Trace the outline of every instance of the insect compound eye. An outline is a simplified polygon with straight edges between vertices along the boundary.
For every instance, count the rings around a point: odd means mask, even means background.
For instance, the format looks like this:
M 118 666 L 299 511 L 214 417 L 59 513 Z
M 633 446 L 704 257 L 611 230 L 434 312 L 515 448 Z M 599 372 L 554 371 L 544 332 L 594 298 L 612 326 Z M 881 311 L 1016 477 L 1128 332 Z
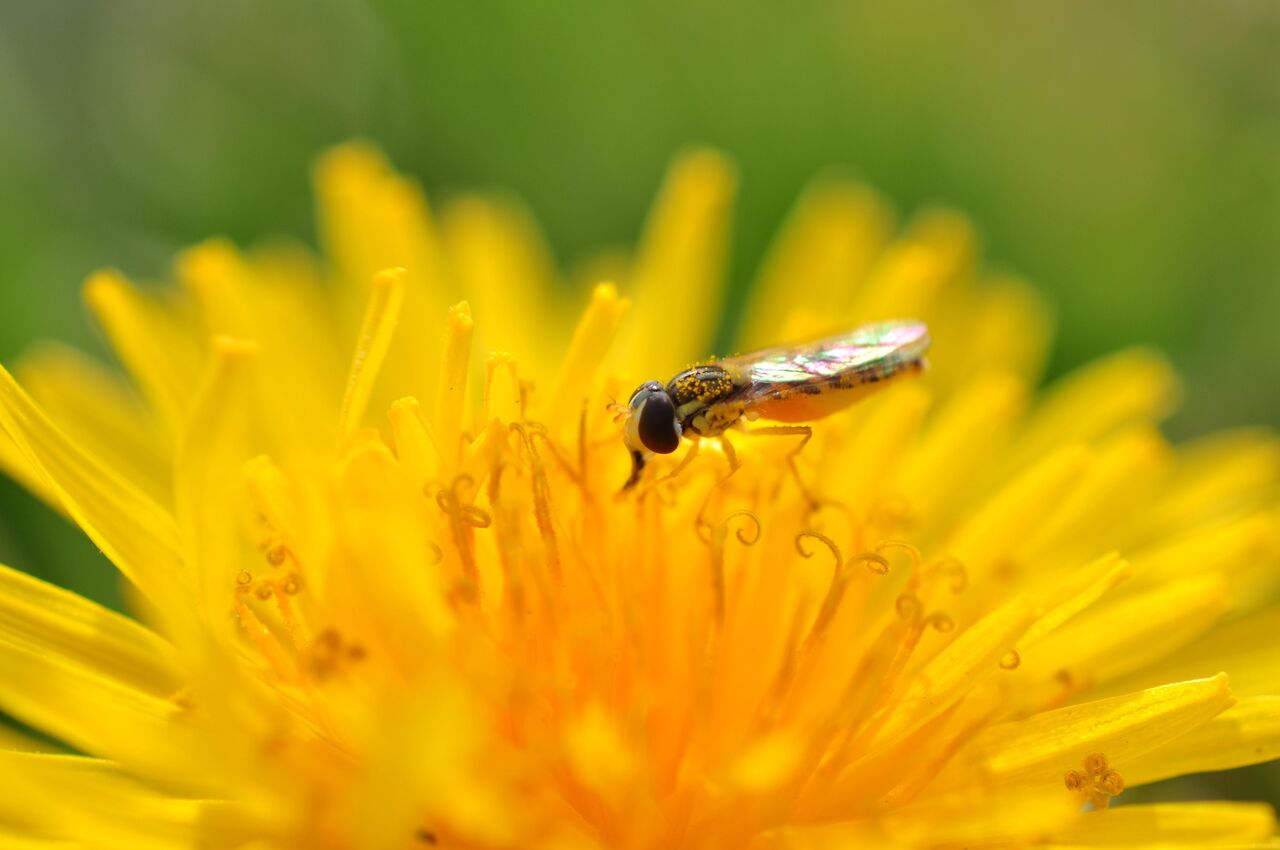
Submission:
M 661 454 L 667 454 L 675 451 L 679 446 L 681 435 L 681 428 L 676 419 L 674 405 L 669 395 L 659 389 L 640 400 L 638 412 L 638 435 L 641 443 L 649 450 Z
M 640 385 L 632 394 L 629 400 L 628 405 L 632 411 L 637 410 L 640 405 L 648 396 L 651 393 L 662 390 L 662 386 L 657 380 L 650 380 Z

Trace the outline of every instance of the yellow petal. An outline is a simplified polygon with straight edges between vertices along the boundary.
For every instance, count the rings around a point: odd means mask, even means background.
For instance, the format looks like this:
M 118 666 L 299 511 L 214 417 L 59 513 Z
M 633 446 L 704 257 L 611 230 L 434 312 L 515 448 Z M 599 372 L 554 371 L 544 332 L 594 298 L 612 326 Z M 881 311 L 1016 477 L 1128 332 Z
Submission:
M 1228 608 L 1226 585 L 1219 576 L 1205 576 L 1161 584 L 1147 592 L 1117 599 L 1108 604 L 1091 609 L 1047 638 L 1037 647 L 1031 649 L 1023 658 L 1028 675 L 1042 674 L 1047 678 L 1064 669 L 1089 682 L 1104 682 L 1146 667 L 1194 640 L 1208 630 Z
M 170 436 L 157 427 L 152 413 L 144 409 L 135 395 L 119 376 L 82 354 L 62 345 L 45 343 L 25 355 L 15 368 L 15 377 L 31 397 L 68 436 L 88 453 L 119 472 L 157 502 L 164 503 L 171 497 Z
M 787 315 L 802 308 L 819 312 L 827 324 L 813 329 L 815 335 L 840 332 L 853 294 L 886 240 L 890 215 L 874 192 L 862 186 L 837 180 L 817 182 L 802 194 L 763 264 L 744 313 L 744 326 L 739 336 L 741 350 L 747 351 L 791 341 L 780 333 Z
M 195 302 L 203 332 L 209 336 L 224 335 L 244 336 L 252 332 L 252 309 L 248 302 L 247 282 L 248 272 L 243 258 L 235 247 L 226 239 L 209 239 L 180 253 L 174 263 L 176 277 Z
M 691 362 L 709 354 L 722 297 L 730 210 L 735 180 L 730 164 L 719 153 L 704 148 L 683 154 L 673 162 L 647 222 L 630 277 L 630 291 L 635 308 L 628 324 L 628 363 L 631 369 L 643 369 L 665 377 Z
M 630 783 L 634 781 L 639 766 L 635 754 L 616 723 L 602 707 L 593 704 L 582 716 L 570 722 L 565 731 L 565 749 L 567 761 L 576 779 L 589 789 L 614 805 L 621 803 Z
M 866 406 L 865 414 L 855 435 L 846 444 L 837 457 L 823 460 L 821 466 L 826 480 L 825 489 L 832 490 L 837 486 L 846 504 L 860 511 L 868 504 L 886 496 L 885 482 L 892 479 L 892 473 L 914 441 L 932 399 L 928 391 L 919 385 L 902 385 L 886 392 L 872 404 Z
M 419 402 L 412 398 L 400 399 L 393 404 L 388 414 L 390 421 L 397 458 L 415 486 L 421 488 L 436 477 L 438 469 L 439 449 L 424 419 Z
M 246 568 L 238 546 L 239 512 L 243 490 L 242 470 L 250 455 L 246 433 L 251 364 L 258 350 L 254 344 L 223 337 L 216 341 L 212 371 L 200 393 L 180 449 L 177 464 L 176 509 L 183 540 L 184 559 L 197 592 L 198 613 L 215 632 L 231 628 L 230 612 L 238 573 Z
M 439 319 L 457 298 L 433 217 L 423 192 L 413 181 L 395 173 L 380 152 L 366 144 L 352 143 L 333 149 L 318 160 L 314 173 L 319 206 L 320 237 L 338 269 L 337 296 L 340 315 L 360 317 L 370 297 L 369 283 L 382 269 L 403 268 L 406 272 L 404 298 L 399 331 L 392 342 L 379 391 L 374 396 L 375 409 L 384 409 L 397 397 L 433 398 L 440 353 Z M 344 330 L 356 330 L 344 321 Z
M 0 634 L 0 708 L 22 721 L 79 750 L 120 761 L 130 767 L 160 776 L 174 776 L 175 760 L 189 758 L 182 749 L 190 744 L 182 739 L 174 723 L 178 707 L 172 702 L 109 675 L 85 659 L 47 652 L 39 643 L 8 633 Z M 190 773 L 184 767 L 178 775 Z
M 447 577 L 439 564 L 441 548 L 452 562 L 469 561 L 468 567 L 458 567 L 458 573 L 474 580 L 474 554 L 459 504 L 443 501 L 459 524 L 451 547 L 442 533 L 434 542 L 426 537 L 421 522 L 421 489 L 414 486 L 381 441 L 368 441 L 353 447 L 342 468 L 341 528 L 336 530 L 346 538 L 366 541 L 362 549 L 346 554 L 346 568 L 332 572 L 327 578 L 326 595 L 330 600 L 359 599 L 359 605 L 341 604 L 338 609 L 375 622 L 376 627 L 362 622 L 351 628 L 385 634 L 394 647 L 415 646 L 414 665 L 430 665 L 433 644 L 452 629 L 455 619 L 449 603 Z M 456 493 L 446 490 L 452 500 L 458 499 Z
M 804 752 L 804 742 L 795 735 L 787 733 L 774 733 L 747 746 L 727 769 L 723 778 L 725 786 L 737 792 L 751 794 L 763 794 L 780 787 L 790 779 L 800 765 Z
M 910 681 L 902 695 L 891 708 L 890 719 L 876 738 L 881 743 L 893 740 L 916 729 L 948 708 L 958 699 L 989 677 L 1001 672 L 1000 661 L 1014 648 L 1035 618 L 1036 613 L 1026 601 L 1015 599 L 980 620 L 962 632 L 933 658 Z
M 474 326 L 468 302 L 463 301 L 451 308 L 448 315 L 444 337 L 445 341 L 436 403 L 435 430 L 442 453 L 441 461 L 446 470 L 451 471 L 457 467 L 461 450 L 461 431 L 467 399 L 467 392 L 471 367 L 470 359 Z
M 437 289 L 443 274 L 443 254 L 433 218 L 421 190 L 409 179 L 395 173 L 383 155 L 371 146 L 356 142 L 335 147 L 317 160 L 313 175 L 319 208 L 319 229 L 322 242 L 347 284 L 361 289 L 380 269 L 403 266 L 414 276 L 410 289 Z M 434 312 L 438 315 L 447 302 L 448 293 L 438 292 Z
M 493 418 L 480 432 L 474 440 L 467 444 L 459 469 L 460 476 L 469 478 L 477 489 L 483 486 L 489 474 L 496 466 L 503 451 L 507 447 L 511 434 L 509 424 Z
M 1122 777 L 1130 761 L 1211 720 L 1234 703 L 1225 674 L 1216 677 L 1168 685 L 1118 697 L 1076 705 L 1035 715 L 1025 720 L 1002 724 L 985 730 L 961 755 L 958 764 L 977 763 L 983 774 L 1003 783 L 1062 787 L 1065 771 L 1076 769 L 1090 753 L 1101 752 Z
M 957 847 L 1021 845 L 1044 836 L 1072 821 L 1079 805 L 1069 794 L 1037 791 L 997 792 L 984 788 L 933 796 L 894 811 L 885 819 L 884 830 L 891 839 L 913 847 Z
M 1097 448 L 1094 459 L 1082 481 L 1019 547 L 1019 558 L 1031 562 L 1048 559 L 1061 559 L 1080 549 L 1080 541 L 1101 539 L 1118 523 L 1125 522 L 1132 513 L 1132 506 L 1148 504 L 1167 473 L 1171 453 L 1167 444 L 1154 428 L 1145 424 L 1124 431 Z M 1079 554 L 1088 556 L 1094 553 L 1086 551 Z
M 442 215 L 441 224 L 454 273 L 477 319 L 480 351 L 502 349 L 514 353 L 531 375 L 543 376 L 549 373 L 550 351 L 544 340 L 562 338 L 567 329 L 561 326 L 563 311 L 559 311 L 554 266 L 531 214 L 514 198 L 468 195 L 451 202 Z
M 1051 387 L 1029 421 L 1011 459 L 1013 469 L 1066 443 L 1092 440 L 1130 422 L 1159 419 L 1172 410 L 1179 395 L 1177 378 L 1166 361 L 1155 353 L 1143 350 L 1131 350 L 1116 354 L 1092 364 L 1061 380 Z
M 345 810 L 336 814 L 352 820 L 346 827 L 364 845 L 372 848 L 408 846 L 407 837 L 424 827 L 455 836 L 460 846 L 517 846 L 516 838 L 525 830 L 533 809 L 505 797 L 503 788 L 515 766 L 499 760 L 487 761 L 481 713 L 455 682 L 441 679 L 438 686 L 424 693 L 410 695 L 377 718 L 366 716 L 369 726 L 360 733 L 368 737 L 361 749 L 371 755 L 354 779 Z
M 1228 802 L 1180 802 L 1121 806 L 1085 813 L 1068 827 L 1053 834 L 1050 841 L 1067 845 L 1132 847 L 1170 845 L 1202 846 L 1261 841 L 1271 838 L 1277 826 L 1272 808 L 1264 804 Z
M 77 846 L 95 848 L 136 848 L 140 850 L 176 850 L 196 844 L 204 804 L 200 801 L 166 797 L 127 777 L 112 763 L 84 757 L 0 752 L 0 770 L 6 778 L 6 790 L 0 802 L 0 820 L 15 820 L 24 824 L 28 833 L 53 841 L 68 840 Z
M 784 827 L 768 832 L 757 838 L 748 846 L 747 850 L 897 850 L 918 845 L 899 843 L 890 839 L 868 822 L 860 821 L 847 822 L 809 826 Z
M 491 351 L 486 360 L 481 410 L 472 433 L 480 430 L 484 424 L 494 419 L 509 423 L 522 421 L 525 417 L 524 409 L 527 393 L 520 376 L 519 362 L 510 353 L 501 351 Z
M 1176 578 L 1208 573 L 1237 579 L 1241 572 L 1257 564 L 1271 564 L 1280 550 L 1280 528 L 1271 512 L 1260 511 L 1222 523 L 1215 523 L 1183 530 L 1179 534 L 1162 538 L 1159 544 L 1134 552 L 1131 557 L 1135 585 L 1159 584 Z
M 1225 770 L 1280 758 L 1280 696 L 1268 695 L 1246 698 L 1203 725 L 1135 759 L 1126 769 L 1124 775 L 1127 782 L 1134 785 L 1191 773 Z
M 1035 381 L 1040 378 L 1052 333 L 1052 320 L 1050 311 L 1039 291 L 1030 285 L 1016 278 L 1000 277 L 985 281 L 981 287 L 975 287 L 976 304 L 972 316 L 966 318 L 964 329 L 966 345 L 946 348 L 947 357 L 931 361 L 944 381 L 953 374 L 957 384 L 976 371 L 990 368 L 996 363 L 1025 379 Z
M 1280 440 L 1275 433 L 1261 429 L 1238 429 L 1201 438 L 1181 447 L 1174 474 L 1144 525 L 1146 533 L 1165 533 L 1243 508 L 1251 508 L 1274 492 L 1275 484 L 1280 481 Z
M 85 453 L 52 424 L 6 371 L 0 366 L 0 427 L 15 441 L 31 464 L 38 467 L 55 491 L 62 506 L 111 561 L 154 602 L 161 606 L 173 600 L 181 584 L 177 571 L 179 560 L 176 529 L 170 516 L 132 486 Z
M 111 611 L 78 595 L 4 566 L 0 566 L 0 639 L 46 654 L 58 656 L 156 696 L 167 696 L 179 688 L 179 675 L 175 668 L 172 648 L 161 638 L 135 621 Z
M 1024 636 L 1019 649 L 1033 645 L 1091 606 L 1109 590 L 1129 575 L 1130 569 L 1127 563 L 1115 553 L 1110 553 L 1081 568 L 1066 582 L 1059 585 L 1051 596 L 1044 600 L 1044 611 Z
M 228 242 L 214 238 L 185 251 L 176 262 L 178 278 L 195 302 L 200 321 L 210 337 L 223 336 L 254 340 L 260 347 L 254 403 L 261 411 L 259 418 L 267 441 L 263 448 L 276 452 L 296 452 L 330 447 L 333 432 L 316 424 L 336 422 L 342 387 L 333 377 L 341 373 L 349 354 L 340 356 L 330 309 L 320 296 L 318 272 L 298 250 L 276 244 L 245 257 Z
M 392 341 L 400 316 L 404 297 L 406 273 L 398 267 L 377 272 L 371 285 L 370 297 L 352 360 L 339 421 L 338 433 L 341 439 L 347 439 L 362 422 L 375 383 Z
M 855 298 L 848 320 L 850 326 L 877 320 L 925 316 L 944 287 L 968 273 L 975 259 L 977 240 L 972 227 L 965 218 L 952 211 L 937 209 L 923 212 L 911 223 L 907 235 L 884 252 Z
M 913 513 L 929 520 L 931 524 L 940 524 L 950 518 L 945 512 L 954 510 L 971 495 L 1003 445 L 1027 402 L 1028 388 L 1023 381 L 1007 373 L 983 373 L 961 386 L 934 415 L 897 476 L 897 488 L 911 505 Z
M 65 509 L 62 504 L 57 488 L 49 481 L 40 468 L 29 459 L 24 452 L 8 435 L 0 426 L 0 469 L 27 491 L 43 501 L 55 510 L 65 515 Z
M 1223 670 L 1230 676 L 1232 691 L 1238 696 L 1255 696 L 1275 693 L 1280 679 L 1280 653 L 1275 652 L 1275 637 L 1280 619 L 1280 607 L 1273 605 L 1246 616 L 1228 621 L 1215 627 L 1188 646 L 1156 663 L 1097 689 L 1104 696 L 1150 686 L 1159 682 L 1176 681 L 1203 676 L 1215 670 Z
M 24 830 L 20 832 L 9 832 L 10 825 L 0 826 L 0 846 L 4 846 L 8 850 L 83 850 L 87 845 L 77 841 L 66 841 L 59 839 L 49 839 L 32 837 Z
M 1092 461 L 1092 453 L 1081 445 L 1070 445 L 1049 455 L 1008 484 L 965 522 L 946 548 L 949 553 L 960 560 L 969 572 L 972 580 L 979 580 L 1015 549 L 1019 541 L 1039 527 L 1055 511 L 1078 484 Z
M 91 276 L 85 283 L 84 298 L 102 325 L 114 349 L 152 406 L 170 426 L 177 427 L 188 410 L 201 369 L 202 355 L 199 337 L 183 324 L 173 309 L 157 303 L 134 290 L 122 276 L 112 271 L 102 271 Z
M 568 422 L 576 422 L 580 411 L 593 390 L 595 377 L 602 362 L 610 350 L 622 319 L 629 308 L 631 302 L 619 298 L 615 286 L 609 283 L 601 283 L 594 288 L 591 301 L 576 327 L 564 358 L 560 374 L 553 390 L 547 416 L 557 428 Z

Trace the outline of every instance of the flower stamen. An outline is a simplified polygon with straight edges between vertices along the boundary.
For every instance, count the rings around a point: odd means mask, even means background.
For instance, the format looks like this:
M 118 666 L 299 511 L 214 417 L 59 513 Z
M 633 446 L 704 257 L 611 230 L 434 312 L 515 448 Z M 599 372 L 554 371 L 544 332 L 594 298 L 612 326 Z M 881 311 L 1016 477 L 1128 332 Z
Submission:
M 1082 804 L 1091 806 L 1095 809 L 1107 809 L 1111 798 L 1123 792 L 1125 785 L 1122 775 L 1111 768 L 1105 755 L 1099 752 L 1090 754 L 1083 762 L 1084 771 L 1068 770 L 1064 776 L 1065 785 L 1069 790 L 1078 794 L 1082 800 Z
M 919 550 L 914 546 L 902 540 L 886 539 L 877 543 L 873 550 L 875 555 L 883 557 L 886 551 L 898 550 L 905 553 L 910 558 L 913 573 L 919 570 L 922 559 Z
M 891 566 L 888 560 L 883 556 L 873 552 L 864 552 L 855 556 L 851 559 L 850 564 L 856 562 L 865 564 L 870 572 L 875 575 L 886 575 L 891 571 Z
M 504 592 L 507 598 L 503 607 L 516 621 L 523 621 L 526 604 L 524 579 L 517 565 L 518 555 L 517 550 L 518 542 L 516 513 L 503 499 L 501 492 L 501 482 L 504 471 L 511 465 L 507 462 L 499 461 L 490 473 L 488 487 L 490 504 L 493 511 L 497 555 L 504 579 Z M 539 581 L 539 588 L 545 596 L 549 597 L 544 581 Z
M 486 361 L 482 398 L 483 421 L 488 421 L 493 418 L 507 418 L 511 412 L 507 410 L 495 409 L 495 376 L 504 369 L 510 381 L 510 385 L 516 392 L 516 398 L 512 400 L 517 405 L 519 414 L 523 417 L 523 407 L 520 402 L 520 380 L 518 375 L 516 358 L 507 352 L 495 351 L 490 353 Z M 505 403 L 508 399 L 500 399 Z
M 849 578 L 849 571 L 837 544 L 824 534 L 814 531 L 802 531 L 795 537 L 795 548 L 800 555 L 807 559 L 812 557 L 815 552 L 804 549 L 803 539 L 815 539 L 828 549 L 834 560 L 834 566 L 831 582 L 824 600 L 803 644 L 806 651 L 810 650 L 820 642 L 830 623 L 834 618 L 844 594 Z
M 724 568 L 724 550 L 730 526 L 735 519 L 744 518 L 750 520 L 750 524 L 735 529 L 735 537 L 745 546 L 753 546 L 760 538 L 762 527 L 758 517 L 749 511 L 741 510 L 730 514 L 717 524 L 710 540 L 711 558 L 710 574 L 713 602 L 714 621 L 718 630 L 723 627 L 725 616 L 726 598 Z M 747 528 L 752 528 L 753 532 L 748 532 Z
M 287 682 L 295 679 L 295 668 L 275 636 L 244 601 L 244 596 L 250 590 L 250 585 L 239 585 L 234 596 L 234 608 L 240 625 L 278 677 Z
M 951 556 L 946 556 L 927 566 L 924 571 L 926 575 L 939 574 L 949 579 L 949 588 L 952 594 L 958 595 L 964 592 L 968 585 L 968 575 L 963 563 Z
M 292 553 L 287 544 L 281 542 L 271 545 L 266 552 L 266 556 L 269 563 L 273 566 L 282 566 Z
M 943 611 L 936 611 L 927 616 L 924 625 L 934 628 L 937 632 L 945 634 L 954 630 L 955 624 L 951 617 Z
M 563 579 L 557 537 L 553 526 L 550 502 L 550 488 L 545 467 L 533 441 L 531 431 L 520 423 L 510 423 L 509 428 L 520 436 L 526 448 L 530 466 L 535 520 L 544 543 L 548 564 L 548 572 L 557 584 L 562 583 Z
M 478 583 L 478 571 L 472 546 L 471 530 L 475 528 L 484 528 L 489 526 L 491 520 L 488 514 L 473 505 L 464 503 L 459 493 L 460 488 L 470 487 L 474 482 L 470 476 L 462 474 L 455 478 L 449 488 L 436 491 L 436 503 L 449 519 L 451 534 L 462 565 L 462 577 L 468 589 L 464 592 L 469 596 Z
M 300 653 L 304 651 L 308 643 L 305 628 L 294 609 L 291 597 L 300 593 L 303 587 L 301 577 L 295 573 L 291 573 L 282 579 L 274 582 L 272 586 L 275 601 L 285 627 L 296 650 Z
M 911 524 L 912 514 L 910 503 L 902 495 L 892 494 L 883 497 L 872 504 L 868 511 L 868 526 L 884 533 L 901 533 Z
M 551 438 L 545 425 L 539 422 L 528 421 L 523 424 L 529 429 L 530 435 L 541 438 L 553 458 L 564 472 L 574 483 L 585 491 L 585 481 L 584 476 L 586 468 L 585 453 L 585 446 L 580 453 L 580 469 L 575 469 L 555 441 Z

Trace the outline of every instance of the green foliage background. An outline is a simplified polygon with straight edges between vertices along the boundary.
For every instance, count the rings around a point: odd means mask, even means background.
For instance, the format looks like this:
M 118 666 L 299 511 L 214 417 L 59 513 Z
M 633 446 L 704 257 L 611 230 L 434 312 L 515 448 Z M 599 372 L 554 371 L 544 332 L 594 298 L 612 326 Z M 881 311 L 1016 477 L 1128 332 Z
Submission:
M 313 239 L 307 167 L 319 149 L 357 135 L 374 140 L 436 195 L 477 184 L 510 187 L 530 202 L 564 264 L 590 247 L 632 241 L 670 154 L 692 141 L 717 145 L 738 160 L 741 177 L 732 273 L 743 286 L 776 226 L 806 180 L 828 165 L 849 165 L 908 214 L 924 202 L 944 202 L 969 214 L 985 235 L 988 257 L 1037 281 L 1057 307 L 1059 331 L 1054 373 L 1127 343 L 1151 343 L 1167 350 L 1189 383 L 1189 402 L 1169 427 L 1179 437 L 1237 423 L 1280 424 L 1280 69 L 1280 7 L 1269 0 L 1094 2 L 1090 0 L 931 2 L 628 0 L 377 0 L 224 0 L 220 3 L 150 0 L 4 0 L 0 9 L 0 358 L 8 362 L 36 338 L 56 337 L 99 348 L 79 302 L 79 284 L 94 267 L 115 266 L 141 278 L 160 278 L 176 248 L 217 233 L 245 243 L 276 232 Z M 89 546 L 6 481 L 0 485 L 0 558 L 104 599 L 118 600 L 110 573 Z

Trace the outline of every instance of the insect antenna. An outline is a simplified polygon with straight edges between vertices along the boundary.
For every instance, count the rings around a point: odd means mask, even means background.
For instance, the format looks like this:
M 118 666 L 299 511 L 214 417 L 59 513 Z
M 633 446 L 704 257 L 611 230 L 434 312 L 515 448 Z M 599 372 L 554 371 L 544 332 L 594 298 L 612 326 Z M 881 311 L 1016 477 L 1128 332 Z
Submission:
M 605 409 L 613 414 L 615 424 L 618 424 L 625 420 L 628 413 L 627 407 L 617 402 L 615 398 L 610 394 L 606 394 L 609 400 Z

